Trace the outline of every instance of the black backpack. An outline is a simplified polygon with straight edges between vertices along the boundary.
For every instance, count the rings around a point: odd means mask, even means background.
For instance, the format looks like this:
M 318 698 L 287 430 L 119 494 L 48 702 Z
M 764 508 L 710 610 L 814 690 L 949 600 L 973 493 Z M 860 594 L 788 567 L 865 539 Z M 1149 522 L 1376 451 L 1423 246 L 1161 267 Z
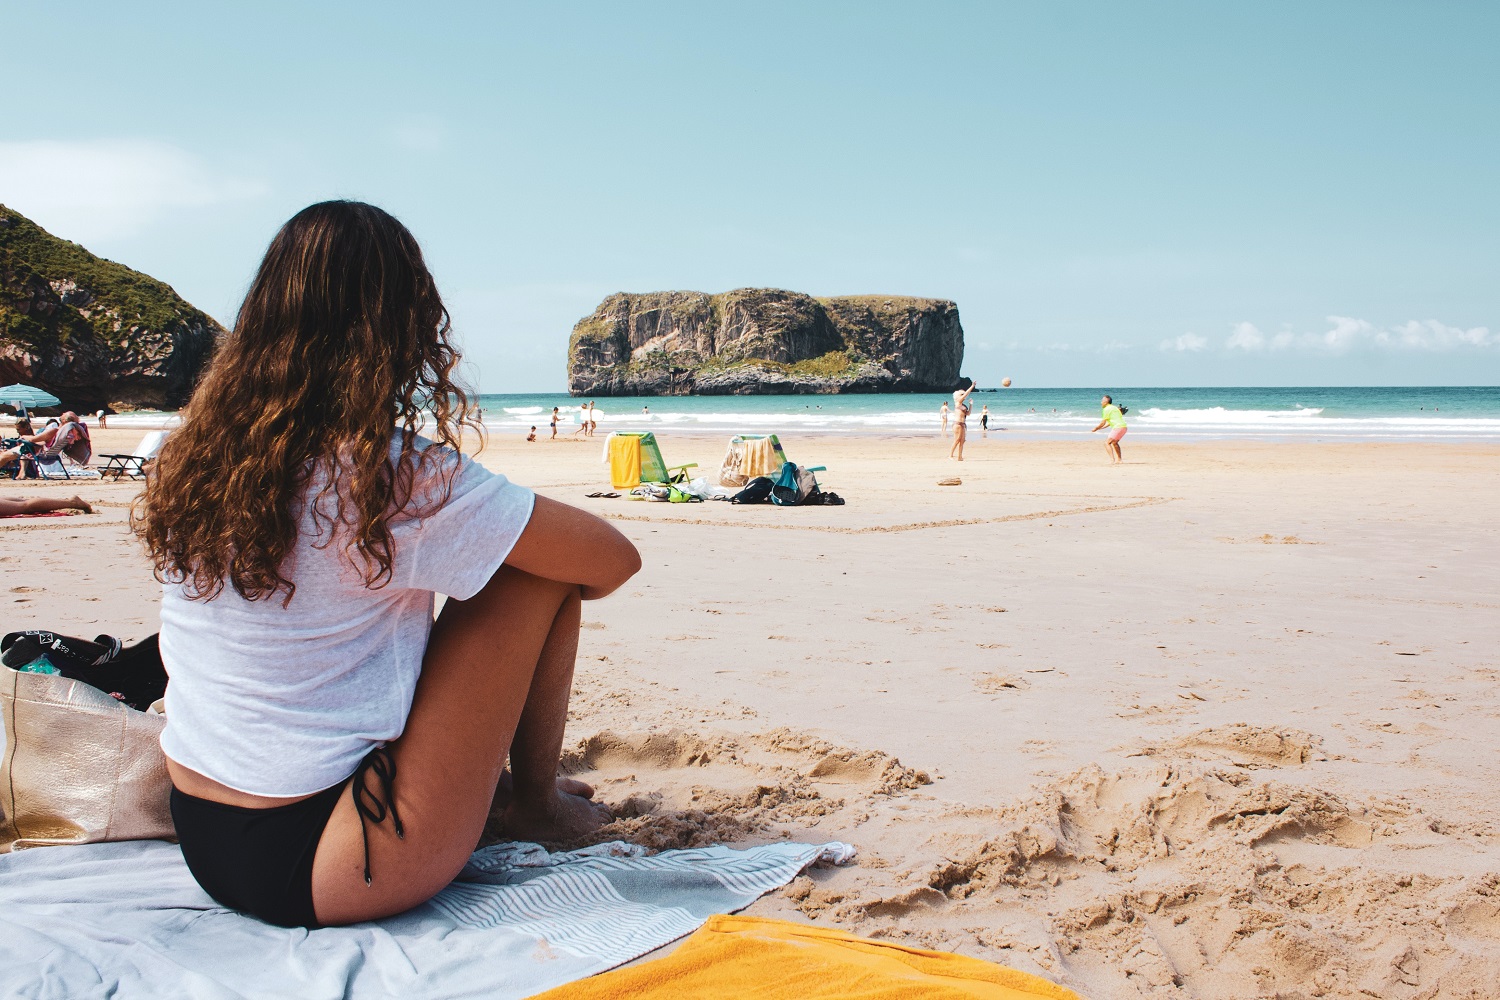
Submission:
M 750 479 L 741 491 L 736 494 L 731 498 L 731 502 L 739 504 L 762 504 L 770 502 L 773 481 L 769 478 L 763 476 Z

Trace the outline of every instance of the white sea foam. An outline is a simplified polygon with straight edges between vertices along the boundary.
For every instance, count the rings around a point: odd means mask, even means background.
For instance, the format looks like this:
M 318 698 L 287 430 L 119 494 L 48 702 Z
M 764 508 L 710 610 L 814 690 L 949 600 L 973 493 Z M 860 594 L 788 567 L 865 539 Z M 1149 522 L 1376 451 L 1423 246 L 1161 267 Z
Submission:
M 1500 417 L 1450 416 L 1438 412 L 1337 416 L 1318 406 L 1268 410 L 1216 406 L 1180 409 L 1155 406 L 1129 410 L 1127 417 L 1134 441 L 1241 438 L 1306 438 L 1364 440 L 1500 440 Z M 595 414 L 602 430 L 649 430 L 730 435 L 734 433 L 937 434 L 941 421 L 935 411 L 911 409 L 907 399 L 890 399 L 891 410 L 870 405 L 875 400 L 806 402 L 807 397 L 789 397 L 772 404 L 762 398 L 744 409 L 731 400 L 710 397 L 702 400 L 664 399 L 658 404 L 671 409 L 646 413 L 626 402 L 613 414 L 596 407 Z M 1078 409 L 1007 410 L 991 407 L 990 436 L 1083 437 L 1100 419 L 1093 407 Z M 487 408 L 484 425 L 495 434 L 511 434 L 539 423 L 551 405 Z M 173 426 L 179 421 L 176 413 L 136 412 L 110 416 L 110 426 L 146 429 Z M 561 420 L 573 426 L 580 422 L 583 405 L 559 405 Z M 978 413 L 969 417 L 970 436 L 981 433 Z

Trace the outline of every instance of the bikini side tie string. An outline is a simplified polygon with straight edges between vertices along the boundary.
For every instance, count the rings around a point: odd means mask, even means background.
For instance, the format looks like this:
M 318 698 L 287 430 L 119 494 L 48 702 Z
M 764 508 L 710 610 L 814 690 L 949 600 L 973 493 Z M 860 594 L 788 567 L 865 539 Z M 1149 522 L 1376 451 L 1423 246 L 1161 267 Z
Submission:
M 398 839 L 404 840 L 404 827 L 398 813 L 393 789 L 397 768 L 388 751 L 382 747 L 373 750 L 361 761 L 352 779 L 351 792 L 355 808 L 360 820 L 365 859 L 364 878 L 367 886 L 372 884 L 366 820 L 379 826 L 389 813 Z M 366 771 L 373 773 L 379 785 L 379 794 L 370 792 L 365 782 Z

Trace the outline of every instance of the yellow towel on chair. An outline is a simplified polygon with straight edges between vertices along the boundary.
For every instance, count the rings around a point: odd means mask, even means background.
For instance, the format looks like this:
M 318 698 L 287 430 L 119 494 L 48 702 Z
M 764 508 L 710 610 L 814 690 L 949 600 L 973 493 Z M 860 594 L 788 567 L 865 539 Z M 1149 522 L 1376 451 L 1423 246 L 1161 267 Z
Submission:
M 641 485 L 642 450 L 640 437 L 612 436 L 608 441 L 611 482 L 613 489 L 629 489 Z
M 744 441 L 745 449 L 741 469 L 747 479 L 759 476 L 773 476 L 780 472 L 782 460 L 777 453 L 774 442 L 768 437 Z
M 1016 1000 L 1082 1000 L 1077 994 L 1040 978 L 977 959 L 861 938 L 828 928 L 746 916 L 715 915 L 673 953 L 661 959 L 607 973 L 544 993 L 532 1000 L 593 1000 L 673 998 L 788 1000 Z

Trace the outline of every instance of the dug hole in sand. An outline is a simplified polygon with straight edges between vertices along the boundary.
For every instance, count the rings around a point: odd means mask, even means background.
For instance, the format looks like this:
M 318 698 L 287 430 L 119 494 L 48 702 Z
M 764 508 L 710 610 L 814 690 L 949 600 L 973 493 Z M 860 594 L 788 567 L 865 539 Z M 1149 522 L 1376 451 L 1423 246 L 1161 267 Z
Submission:
M 1046 785 L 1026 799 L 999 807 L 960 807 L 930 794 L 932 778 L 883 753 L 842 748 L 782 729 L 743 737 L 697 735 L 686 731 L 602 732 L 575 745 L 563 762 L 570 771 L 595 783 L 619 816 L 594 841 L 620 839 L 662 849 L 785 838 L 842 838 L 881 844 L 862 852 L 854 869 L 813 871 L 754 909 L 765 916 L 788 913 L 923 947 L 959 951 L 1048 976 L 1092 997 L 1488 997 L 1500 977 L 1492 946 L 1500 937 L 1500 883 L 1484 830 L 1450 825 L 1399 800 L 1355 804 L 1297 780 L 1293 770 L 1317 756 L 1318 739 L 1308 733 L 1239 725 L 1209 729 L 1162 747 L 1142 748 L 1142 766 L 1112 773 L 1091 765 Z M 1421 987 L 1442 975 L 1442 993 Z

